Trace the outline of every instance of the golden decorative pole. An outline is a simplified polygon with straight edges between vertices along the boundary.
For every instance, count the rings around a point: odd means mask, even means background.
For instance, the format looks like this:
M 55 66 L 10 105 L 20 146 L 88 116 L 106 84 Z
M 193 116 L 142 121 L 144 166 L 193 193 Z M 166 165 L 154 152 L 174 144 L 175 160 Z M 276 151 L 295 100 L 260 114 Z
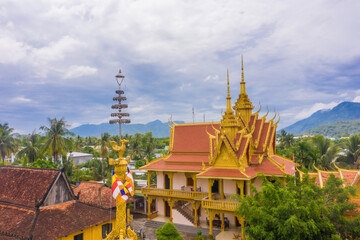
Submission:
M 130 226 L 126 230 L 126 201 L 120 201 L 116 200 L 116 220 L 115 227 L 112 231 L 106 238 L 106 240 L 125 239 L 137 240 L 136 233 L 131 230 Z M 121 182 L 124 182 L 126 175 L 127 169 L 127 165 L 130 160 L 130 157 L 124 158 L 123 155 L 126 148 L 126 144 L 129 140 L 121 140 L 121 147 L 118 146 L 116 142 L 112 141 L 110 143 L 114 151 L 118 152 L 119 156 L 118 161 L 111 158 L 109 160 L 109 164 L 114 166 L 114 172 L 117 176 Z
M 111 114 L 111 117 L 116 117 L 116 119 L 112 119 L 108 122 L 111 124 L 118 123 L 119 125 L 119 142 L 121 145 L 119 147 L 115 141 L 111 141 L 110 143 L 114 151 L 118 152 L 119 158 L 116 160 L 109 158 L 109 165 L 114 165 L 114 173 L 123 184 L 126 177 L 127 171 L 127 165 L 130 161 L 130 157 L 124 158 L 123 156 L 125 152 L 126 148 L 126 144 L 129 140 L 121 140 L 121 124 L 130 123 L 130 119 L 125 119 L 122 117 L 128 117 L 130 113 L 123 113 L 121 109 L 128 108 L 127 104 L 122 104 L 122 101 L 127 100 L 126 97 L 121 95 L 125 93 L 121 89 L 121 85 L 125 77 L 119 69 L 119 73 L 115 76 L 119 89 L 115 92 L 119 95 L 113 98 L 113 100 L 118 102 L 118 104 L 112 105 L 112 109 L 118 109 L 118 112 Z M 126 200 L 121 200 L 116 199 L 116 219 L 115 226 L 111 232 L 107 235 L 106 240 L 122 240 L 126 239 L 137 240 L 137 237 L 135 232 L 131 230 L 130 226 L 126 230 L 126 222 L 132 218 L 129 215 L 127 218 L 126 204 Z

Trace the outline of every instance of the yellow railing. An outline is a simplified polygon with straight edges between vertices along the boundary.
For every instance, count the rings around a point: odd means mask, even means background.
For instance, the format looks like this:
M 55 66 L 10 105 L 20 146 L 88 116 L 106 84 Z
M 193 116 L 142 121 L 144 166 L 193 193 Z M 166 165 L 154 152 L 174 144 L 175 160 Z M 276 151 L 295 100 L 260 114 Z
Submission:
M 146 195 L 155 196 L 171 197 L 189 199 L 201 199 L 209 195 L 207 194 L 209 193 L 201 192 L 196 192 L 177 190 L 164 189 L 152 188 L 142 188 L 142 194 Z
M 202 200 L 201 203 L 202 208 L 211 209 L 221 210 L 226 211 L 230 211 L 232 212 L 241 204 L 237 202 L 232 202 L 216 200 Z

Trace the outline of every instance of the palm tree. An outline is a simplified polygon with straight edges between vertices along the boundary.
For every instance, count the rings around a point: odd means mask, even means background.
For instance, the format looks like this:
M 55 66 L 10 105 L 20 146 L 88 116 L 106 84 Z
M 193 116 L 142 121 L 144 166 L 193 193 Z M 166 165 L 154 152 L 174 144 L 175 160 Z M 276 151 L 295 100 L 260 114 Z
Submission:
M 66 122 L 65 121 L 63 117 L 59 120 L 55 119 L 57 118 L 52 119 L 48 118 L 49 123 L 49 127 L 45 126 L 41 126 L 40 129 L 46 131 L 46 141 L 42 148 L 42 153 L 46 152 L 50 155 L 52 155 L 54 162 L 57 163 L 59 155 L 63 156 L 65 155 L 68 148 L 71 144 L 69 139 L 64 137 L 67 135 L 74 135 L 67 128 Z
M 0 154 L 1 158 L 3 161 L 3 166 L 5 163 L 5 157 L 8 156 L 8 158 L 11 154 L 16 152 L 17 145 L 14 136 L 16 134 L 12 133 L 14 129 L 9 127 L 8 123 L 1 124 L 0 122 Z
M 330 140 L 321 135 L 317 135 L 312 138 L 312 142 L 313 142 L 318 152 L 317 151 L 318 158 L 317 160 L 318 164 L 316 165 L 320 165 L 323 169 L 330 170 L 331 168 L 331 164 L 336 158 L 339 151 L 339 148 L 333 144 Z
M 18 154 L 19 157 L 27 156 L 29 160 L 29 162 L 33 163 L 38 157 L 41 157 L 40 147 L 41 148 L 42 139 L 41 135 L 37 134 L 36 133 L 34 129 L 33 133 L 25 138 L 24 139 L 24 147 Z
M 357 169 L 359 165 L 360 149 L 360 135 L 358 134 L 359 135 L 354 135 L 348 139 L 347 140 L 344 144 L 343 149 L 346 155 L 344 156 L 339 157 L 338 161 L 345 162 L 349 164 L 353 164 L 353 168 Z
M 100 154 L 102 158 L 103 159 L 107 158 L 109 154 L 109 148 L 110 134 L 106 132 L 107 133 L 101 134 L 99 145 L 100 147 Z
M 130 137 L 129 141 L 129 145 L 128 152 L 131 158 L 137 160 L 142 159 L 143 155 L 143 153 L 141 143 L 141 134 L 137 133 L 135 135 Z

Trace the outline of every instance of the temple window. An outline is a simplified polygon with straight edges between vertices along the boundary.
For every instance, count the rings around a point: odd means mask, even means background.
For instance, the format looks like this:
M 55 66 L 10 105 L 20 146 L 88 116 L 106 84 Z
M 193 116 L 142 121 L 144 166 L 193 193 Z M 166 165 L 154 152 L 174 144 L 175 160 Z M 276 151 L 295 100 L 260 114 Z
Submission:
M 74 236 L 74 240 L 83 240 L 83 233 L 79 234 Z
M 102 237 L 103 239 L 107 237 L 105 236 L 110 233 L 112 229 L 112 225 L 111 223 L 107 223 L 107 224 L 102 225 Z
M 192 177 L 187 177 L 186 180 L 186 186 L 188 186 L 189 188 L 189 186 L 193 187 L 194 186 L 194 182 Z

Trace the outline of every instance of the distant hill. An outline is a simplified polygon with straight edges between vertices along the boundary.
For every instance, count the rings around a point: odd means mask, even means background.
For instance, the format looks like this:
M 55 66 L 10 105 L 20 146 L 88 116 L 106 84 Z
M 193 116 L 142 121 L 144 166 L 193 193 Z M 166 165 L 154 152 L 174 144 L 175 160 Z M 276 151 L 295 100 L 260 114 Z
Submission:
M 352 135 L 360 133 L 360 118 L 359 120 L 341 121 L 333 123 L 320 126 L 309 130 L 304 133 L 312 135 L 320 134 L 326 136 L 333 136 L 340 135 L 344 133 L 348 133 Z
M 170 129 L 167 122 L 163 124 L 160 120 L 156 120 L 145 124 L 126 124 L 122 125 L 122 135 L 128 134 L 132 135 L 136 133 L 141 133 L 152 132 L 153 137 L 169 137 L 170 133 Z M 83 137 L 93 136 L 98 137 L 103 133 L 107 132 L 112 135 L 119 135 L 119 129 L 118 124 L 111 125 L 108 123 L 97 124 L 85 124 L 69 130 L 72 132 Z M 184 123 L 181 121 L 176 121 L 176 123 Z
M 334 123 L 340 121 L 346 121 L 360 119 L 360 103 L 350 102 L 343 102 L 330 110 L 320 110 L 316 112 L 309 117 L 305 119 L 299 121 L 283 129 L 287 132 L 295 134 L 300 134 L 317 127 L 323 125 Z

